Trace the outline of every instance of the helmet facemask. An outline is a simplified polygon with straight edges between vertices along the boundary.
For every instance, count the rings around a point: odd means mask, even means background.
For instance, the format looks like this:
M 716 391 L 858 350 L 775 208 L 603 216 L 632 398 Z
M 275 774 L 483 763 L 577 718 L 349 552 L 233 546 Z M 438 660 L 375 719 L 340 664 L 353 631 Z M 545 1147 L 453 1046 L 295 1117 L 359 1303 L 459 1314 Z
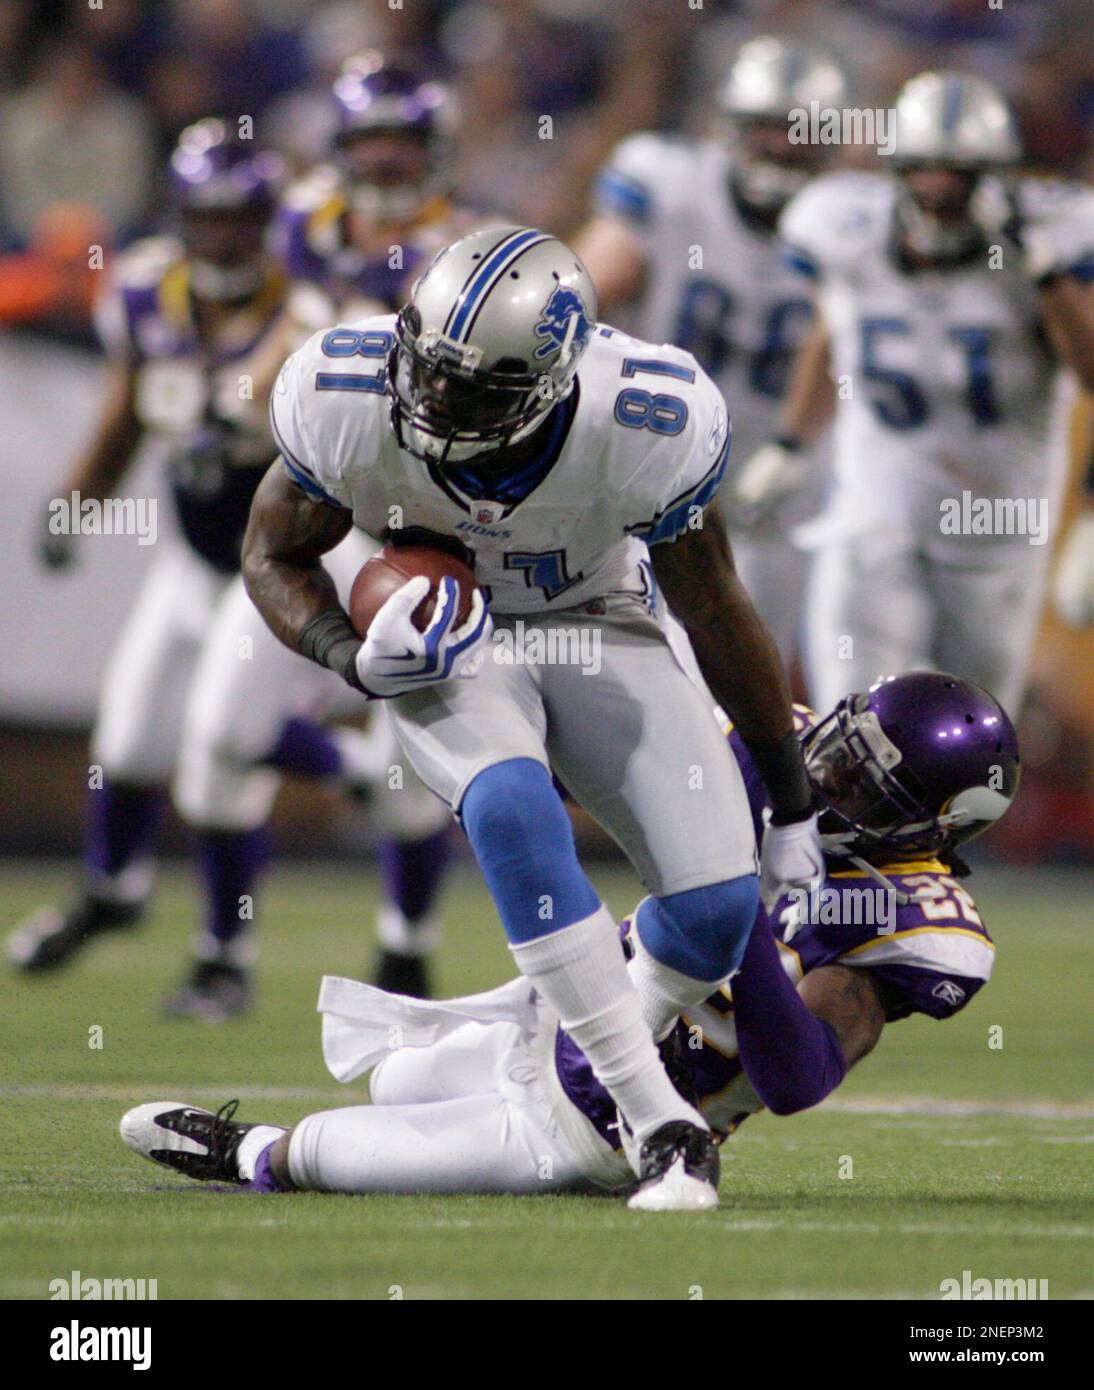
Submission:
M 392 402 L 392 421 L 400 446 L 413 455 L 443 467 L 503 451 L 531 434 L 572 387 L 572 376 L 560 392 L 544 373 L 528 372 L 525 362 L 502 358 L 488 369 L 481 367 L 481 349 L 457 343 L 434 331 L 420 332 L 420 316 L 412 304 L 402 311 L 396 324 L 396 341 L 389 358 L 387 378 Z
M 902 245 L 919 257 L 938 262 L 960 262 L 979 252 L 986 244 L 985 233 L 975 217 L 974 206 L 983 170 L 946 165 L 917 164 L 899 169 L 900 188 L 893 213 Z M 943 184 L 932 188 L 928 180 L 939 176 L 949 179 L 950 187 Z
M 935 816 L 925 805 L 923 790 L 913 790 L 918 780 L 907 766 L 893 772 L 903 762 L 901 753 L 886 736 L 876 715 L 869 708 L 869 695 L 863 694 L 843 699 L 832 714 L 808 732 L 802 741 L 806 770 L 816 798 L 821 807 L 820 828 L 825 852 L 837 858 L 891 851 L 904 856 L 936 852 L 950 841 L 949 827 L 964 817 Z
M 732 188 L 739 200 L 758 217 L 774 220 L 791 198 L 823 167 L 825 160 L 816 147 L 791 144 L 789 137 L 789 122 L 787 118 L 730 117 L 730 146 L 735 156 L 732 174 Z

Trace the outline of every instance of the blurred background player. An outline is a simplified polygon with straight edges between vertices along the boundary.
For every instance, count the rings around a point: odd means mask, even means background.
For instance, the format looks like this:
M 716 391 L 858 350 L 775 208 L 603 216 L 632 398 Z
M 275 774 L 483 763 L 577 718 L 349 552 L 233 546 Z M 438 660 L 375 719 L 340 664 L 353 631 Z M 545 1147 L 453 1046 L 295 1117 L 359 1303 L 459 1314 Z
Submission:
M 223 122 L 209 118 L 185 130 L 171 159 L 169 177 L 177 234 L 140 240 L 120 257 L 97 320 L 112 363 L 104 411 L 89 447 L 58 492 L 100 500 L 115 493 L 144 438 L 164 440 L 181 538 L 164 540 L 127 620 L 103 682 L 94 732 L 83 891 L 66 911 L 46 908 L 19 926 L 8 943 L 11 960 L 27 972 L 60 965 L 101 930 L 130 926 L 141 917 L 151 886 L 150 858 L 176 753 L 186 692 L 212 612 L 238 567 L 241 541 L 254 491 L 267 466 L 272 445 L 263 407 L 240 389 L 242 365 L 278 320 L 286 301 L 289 280 L 266 246 L 282 161 L 237 139 Z M 75 538 L 43 526 L 40 554 L 48 565 L 62 568 L 75 558 Z
M 413 996 L 430 993 L 426 957 L 436 944 L 440 924 L 434 907 L 449 855 L 450 816 L 444 804 L 425 788 L 398 750 L 385 709 L 376 712 L 363 762 L 351 746 L 340 753 L 336 740 L 315 721 L 341 713 L 360 713 L 360 702 L 338 678 L 282 646 L 262 621 L 237 577 L 217 612 L 188 700 L 175 788 L 176 805 L 185 820 L 205 831 L 231 829 L 245 842 L 261 837 L 280 780 L 270 750 L 290 750 L 294 768 L 328 776 L 349 755 L 373 789 L 372 816 L 383 837 L 378 852 L 385 894 L 377 925 L 380 949 L 374 977 L 382 987 Z M 369 54 L 349 61 L 332 89 L 339 122 L 333 161 L 288 191 L 278 216 L 278 241 L 294 281 L 282 318 L 255 365 L 256 393 L 265 398 L 284 359 L 317 327 L 402 307 L 412 280 L 445 243 L 451 229 L 469 220 L 450 200 L 445 169 L 451 158 L 452 117 L 444 87 Z M 356 531 L 323 560 L 345 605 L 355 575 L 378 546 Z M 241 940 L 248 924 L 238 918 L 238 882 L 225 880 L 216 890 L 215 941 Z M 216 949 L 208 931 L 197 940 L 192 989 L 200 991 Z M 240 641 L 248 643 L 249 660 L 239 661 Z
M 1067 470 L 1067 425 L 1078 379 L 1089 388 L 1094 379 L 1094 194 L 1077 184 L 1006 177 L 1021 153 L 1012 115 L 998 91 L 979 78 L 942 70 L 917 75 L 898 94 L 892 172 L 834 173 L 814 181 L 785 209 L 780 227 L 800 268 L 817 283 L 818 320 L 799 353 L 781 420 L 782 441 L 756 453 L 737 476 L 737 489 L 771 508 L 806 475 L 798 453 L 835 412 L 835 485 L 822 520 L 808 528 L 818 549 L 806 614 L 809 689 L 822 708 L 886 670 L 917 666 L 951 669 L 987 687 L 1011 710 L 1021 706 Z M 966 521 L 956 535 L 944 518 L 964 501 L 1020 502 L 1026 525 L 992 519 L 984 535 Z M 835 392 L 833 376 L 851 387 Z
M 1004 710 L 985 690 L 942 673 L 909 673 L 842 700 L 825 719 L 799 706 L 795 717 L 829 852 L 825 877 L 809 901 L 784 896 L 757 916 L 740 969 L 731 982 L 680 1017 L 661 1048 L 676 1084 L 702 1111 L 720 1142 L 763 1107 L 787 1116 L 818 1104 L 878 1042 L 887 1025 L 918 1013 L 942 1021 L 958 1014 L 991 977 L 996 949 L 965 886 L 959 848 L 1003 817 L 1018 791 L 1019 761 L 1016 735 Z M 312 1114 L 291 1130 L 234 1122 L 235 1102 L 217 1114 L 167 1101 L 138 1106 L 121 1120 L 122 1139 L 137 1152 L 193 1178 L 245 1183 L 262 1192 L 300 1189 L 357 1193 L 537 1192 L 625 1187 L 634 1180 L 622 1147 L 618 1112 L 574 1042 L 521 979 L 485 994 L 426 1006 L 384 995 L 352 981 L 328 977 L 321 992 L 325 1058 L 334 1076 L 347 1083 L 369 1070 L 370 1104 Z M 766 797 L 746 747 L 730 726 L 726 732 L 745 779 L 757 835 L 762 829 Z M 632 962 L 642 950 L 632 915 L 622 926 L 623 949 Z M 405 1045 L 390 1050 L 393 1028 Z
M 781 209 L 826 162 L 830 147 L 790 140 L 790 113 L 816 102 L 825 107 L 842 107 L 846 83 L 840 66 L 817 45 L 764 35 L 743 45 L 717 95 L 721 129 L 712 138 L 696 139 L 646 132 L 629 137 L 615 150 L 596 184 L 594 216 L 580 235 L 577 247 L 596 283 L 603 311 L 615 322 L 616 310 L 630 308 L 635 333 L 652 342 L 671 342 L 692 352 L 721 388 L 733 416 L 733 459 L 744 460 L 773 433 L 789 362 L 811 319 L 811 302 L 798 274 L 785 264 L 775 228 Z M 809 495 L 800 493 L 757 527 L 745 527 L 743 517 L 728 514 L 736 566 L 786 660 L 792 660 L 797 643 L 807 558 L 789 539 L 789 528 L 817 510 L 823 478 L 818 466 Z

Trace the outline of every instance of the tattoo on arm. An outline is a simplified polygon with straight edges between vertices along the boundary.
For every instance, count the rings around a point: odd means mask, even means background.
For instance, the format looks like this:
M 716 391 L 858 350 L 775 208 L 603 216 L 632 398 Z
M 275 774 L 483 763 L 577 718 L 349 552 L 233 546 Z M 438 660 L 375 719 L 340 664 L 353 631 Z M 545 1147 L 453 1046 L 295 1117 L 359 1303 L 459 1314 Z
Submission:
M 334 584 L 319 560 L 347 535 L 352 525 L 352 513 L 313 502 L 290 480 L 279 457 L 269 469 L 256 492 L 243 545 L 243 575 L 247 590 L 267 625 L 282 642 L 297 651 L 301 631 L 322 612 L 340 606 Z
M 830 964 L 812 971 L 803 978 L 798 987 L 799 995 L 814 1014 L 829 1023 L 835 1031 L 849 1068 L 867 1055 L 876 1045 L 885 1023 L 885 1011 L 879 988 L 869 971 Z

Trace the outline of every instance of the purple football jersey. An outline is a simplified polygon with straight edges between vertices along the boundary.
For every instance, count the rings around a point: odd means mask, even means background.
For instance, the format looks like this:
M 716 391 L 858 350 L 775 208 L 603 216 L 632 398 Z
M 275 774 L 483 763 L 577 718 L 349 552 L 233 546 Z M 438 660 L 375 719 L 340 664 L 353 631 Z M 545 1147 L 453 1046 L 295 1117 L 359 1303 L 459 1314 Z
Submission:
M 784 895 L 767 917 L 787 973 L 795 984 L 810 971 L 831 964 L 867 969 L 882 984 L 888 1022 L 919 1012 L 941 1020 L 959 1011 L 990 977 L 995 950 L 970 894 L 937 858 L 879 866 L 898 894 L 890 893 L 862 870 L 830 869 L 821 888 L 812 894 Z M 739 1061 L 731 988 L 727 985 L 682 1017 L 678 1025 L 684 1059 L 700 1098 L 700 1108 L 716 1134 L 729 1135 L 747 1115 L 763 1108 Z M 618 1148 L 617 1109 L 572 1039 L 560 1028 L 556 1041 L 555 1066 L 563 1091 L 608 1143 Z M 728 727 L 727 736 L 740 765 L 759 838 L 765 799 L 762 783 L 741 739 Z M 795 706 L 795 726 L 799 733 L 817 721 L 811 710 Z M 633 915 L 620 928 L 624 936 L 632 929 Z

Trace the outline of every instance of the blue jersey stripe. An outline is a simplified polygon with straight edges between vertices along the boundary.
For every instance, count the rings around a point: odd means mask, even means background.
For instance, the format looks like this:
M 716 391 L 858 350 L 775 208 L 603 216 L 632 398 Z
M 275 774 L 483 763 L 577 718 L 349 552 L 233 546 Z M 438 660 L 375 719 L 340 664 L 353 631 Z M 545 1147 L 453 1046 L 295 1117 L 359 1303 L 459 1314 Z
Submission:
M 645 186 L 614 169 L 606 169 L 599 175 L 595 189 L 595 200 L 602 210 L 639 223 L 647 222 L 651 209 L 651 195 Z
M 639 536 L 649 546 L 675 539 L 687 529 L 692 507 L 704 508 L 712 500 L 725 474 L 731 450 L 732 430 L 727 428 L 727 438 L 723 450 L 709 472 L 694 487 L 675 499 L 656 517 L 649 523 L 640 526 L 628 528 L 629 533 Z

